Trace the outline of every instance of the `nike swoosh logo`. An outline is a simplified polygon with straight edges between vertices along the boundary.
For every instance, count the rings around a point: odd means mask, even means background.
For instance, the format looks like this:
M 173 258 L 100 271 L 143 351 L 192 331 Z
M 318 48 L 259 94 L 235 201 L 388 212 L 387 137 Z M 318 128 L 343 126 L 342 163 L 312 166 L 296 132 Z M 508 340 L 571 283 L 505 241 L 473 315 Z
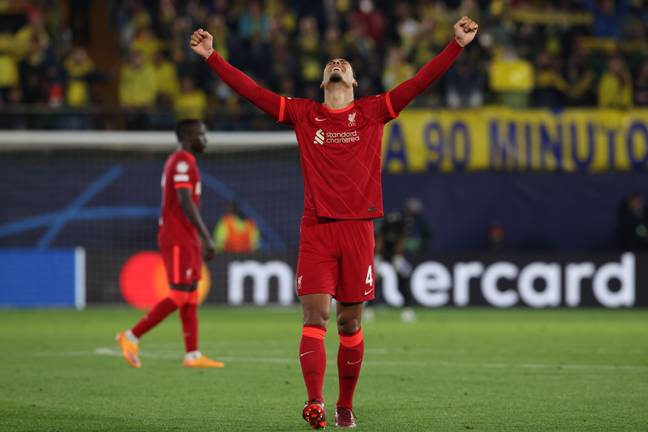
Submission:
M 315 117 L 315 120 L 319 122 L 322 122 L 327 120 L 327 118 L 319 119 L 321 118 Z
M 307 351 L 309 352 L 300 353 L 300 357 L 302 357 L 309 354 L 316 352 L 314 351 Z
M 370 294 L 374 289 L 373 288 L 367 291 L 364 291 L 364 295 L 366 296 Z
M 346 362 L 348 366 L 349 365 L 354 365 L 359 364 L 362 360 L 361 358 L 360 360 L 353 362 L 348 361 Z

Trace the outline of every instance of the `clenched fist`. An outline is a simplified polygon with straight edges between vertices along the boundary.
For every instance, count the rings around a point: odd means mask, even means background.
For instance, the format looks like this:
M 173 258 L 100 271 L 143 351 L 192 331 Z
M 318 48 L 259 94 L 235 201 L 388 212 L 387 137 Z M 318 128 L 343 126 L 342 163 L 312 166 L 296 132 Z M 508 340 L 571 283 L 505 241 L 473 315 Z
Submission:
M 469 44 L 474 38 L 476 34 L 478 28 L 478 24 L 465 15 L 454 25 L 455 38 L 457 42 L 463 47 Z
M 197 54 L 201 56 L 206 59 L 213 53 L 213 39 L 212 35 L 208 32 L 202 29 L 196 29 L 191 36 L 190 41 L 190 45 L 193 51 Z

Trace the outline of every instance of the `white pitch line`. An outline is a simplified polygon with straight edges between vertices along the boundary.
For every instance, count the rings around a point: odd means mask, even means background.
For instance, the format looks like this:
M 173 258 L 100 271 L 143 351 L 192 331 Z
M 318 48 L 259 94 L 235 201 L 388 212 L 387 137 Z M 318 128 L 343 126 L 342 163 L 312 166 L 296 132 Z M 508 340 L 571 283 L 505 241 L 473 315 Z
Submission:
M 628 369 L 629 370 L 643 370 L 648 369 L 648 365 L 607 365 L 603 364 L 599 365 L 591 364 L 516 364 L 494 363 L 485 363 L 480 366 L 491 368 L 513 368 L 536 369 L 577 369 L 610 370 Z
M 450 367 L 504 369 L 545 369 L 592 370 L 609 370 L 618 371 L 622 370 L 637 371 L 648 371 L 648 365 L 621 365 L 599 364 L 521 363 L 483 363 L 473 364 L 437 361 L 415 361 L 401 360 L 397 361 L 367 360 L 363 363 L 368 366 L 407 367 Z M 100 347 L 92 351 L 48 352 L 38 352 L 30 354 L 41 357 L 78 356 L 102 356 L 121 357 L 122 353 L 118 349 L 107 347 Z M 218 356 L 217 359 L 225 361 L 249 363 L 296 364 L 299 360 L 283 357 Z M 177 361 L 182 358 L 182 351 L 142 351 L 140 356 L 147 358 Z M 329 358 L 328 362 L 334 362 L 336 358 Z
M 437 361 L 416 361 L 400 360 L 396 361 L 376 360 L 365 360 L 364 365 L 369 366 L 402 367 L 448 367 L 502 369 L 540 369 L 573 370 L 648 371 L 648 365 L 621 365 L 599 364 L 521 363 L 478 363 L 474 364 Z M 99 347 L 92 351 L 44 352 L 25 353 L 38 357 L 85 357 L 100 356 L 121 357 L 123 353 L 118 349 L 107 347 Z M 285 357 L 216 356 L 220 360 L 233 362 L 250 363 L 283 364 L 296 364 L 299 360 Z M 158 350 L 153 352 L 149 351 L 140 352 L 141 357 L 146 358 L 176 361 L 182 359 L 182 352 L 173 350 L 165 351 Z M 328 362 L 335 362 L 337 358 L 328 358 Z
M 298 361 L 285 358 L 263 357 L 241 357 L 219 356 L 216 359 L 226 361 L 233 361 L 257 363 L 275 363 L 284 364 L 295 363 Z M 158 352 L 154 353 L 144 351 L 139 353 L 142 358 L 150 358 L 168 360 L 177 360 L 182 359 L 182 353 L 178 351 L 170 351 L 162 353 Z M 122 355 L 121 351 L 113 348 L 102 347 L 95 349 L 94 354 L 102 356 L 121 357 Z
M 146 351 L 140 351 L 140 356 L 142 357 L 158 359 L 171 360 L 176 360 L 181 359 L 181 356 L 177 355 L 176 352 L 156 352 L 154 353 Z M 117 349 L 106 347 L 100 347 L 95 349 L 94 354 L 101 356 L 122 357 L 122 352 Z

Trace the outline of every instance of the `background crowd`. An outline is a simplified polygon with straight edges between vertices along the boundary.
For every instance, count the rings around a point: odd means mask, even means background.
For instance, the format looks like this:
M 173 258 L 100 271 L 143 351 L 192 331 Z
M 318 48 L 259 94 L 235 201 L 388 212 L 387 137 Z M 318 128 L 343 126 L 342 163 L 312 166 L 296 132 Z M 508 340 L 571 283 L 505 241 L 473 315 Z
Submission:
M 461 15 L 468 15 L 480 23 L 480 37 L 439 84 L 418 98 L 415 105 L 429 107 L 470 108 L 493 104 L 520 107 L 598 106 L 623 109 L 648 105 L 648 6 L 644 0 L 444 0 L 332 0 L 310 1 L 282 0 L 188 0 L 109 1 L 75 0 L 1 0 L 0 5 L 0 110 L 4 113 L 0 128 L 34 127 L 159 129 L 169 127 L 176 119 L 190 117 L 205 118 L 213 129 L 274 127 L 221 83 L 186 44 L 191 31 L 199 26 L 213 33 L 217 52 L 264 85 L 284 94 L 320 99 L 321 69 L 328 58 L 345 57 L 351 61 L 360 85 L 358 95 L 381 93 L 411 76 L 452 39 L 452 25 Z

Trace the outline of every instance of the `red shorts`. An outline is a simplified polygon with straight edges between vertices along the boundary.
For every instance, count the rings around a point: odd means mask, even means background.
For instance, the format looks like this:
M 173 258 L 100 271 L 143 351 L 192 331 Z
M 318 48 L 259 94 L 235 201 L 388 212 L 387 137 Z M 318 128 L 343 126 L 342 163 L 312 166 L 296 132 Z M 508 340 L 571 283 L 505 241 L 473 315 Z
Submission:
M 200 280 L 201 276 L 202 260 L 201 249 L 199 245 L 195 245 L 184 243 L 175 243 L 169 240 L 161 239 L 159 241 L 160 250 L 163 260 L 170 285 L 191 285 Z
M 330 294 L 338 301 L 346 303 L 356 303 L 373 300 L 375 296 L 374 250 L 375 246 L 373 220 L 335 220 L 310 216 L 303 216 L 300 230 L 301 232 L 297 272 L 297 292 L 299 296 L 310 294 Z

